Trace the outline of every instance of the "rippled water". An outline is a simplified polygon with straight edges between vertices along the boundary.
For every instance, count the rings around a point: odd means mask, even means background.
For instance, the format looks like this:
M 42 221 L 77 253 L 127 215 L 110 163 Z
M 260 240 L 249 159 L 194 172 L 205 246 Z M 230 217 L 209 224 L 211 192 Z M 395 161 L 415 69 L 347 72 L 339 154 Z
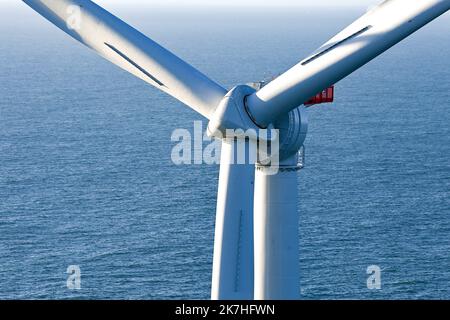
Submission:
M 198 116 L 177 102 L 104 61 L 45 22 L 22 5 L 17 9 L 2 9 L 0 40 L 0 298 L 43 299 L 63 298 L 136 299 L 209 298 L 218 166 L 174 166 L 170 159 L 172 144 L 169 139 L 174 128 L 191 128 Z M 338 85 L 336 104 L 310 109 L 310 133 L 307 140 L 307 168 L 300 173 L 301 217 L 301 283 L 303 299 L 395 299 L 450 298 L 450 19 L 446 15 Z M 297 9 L 288 11 L 189 10 L 136 9 L 116 10 L 120 15 L 227 87 L 276 75 L 294 64 L 359 15 L 358 10 Z M 369 291 L 366 286 L 366 268 L 373 264 L 382 267 L 382 291 Z M 82 290 L 75 292 L 66 289 L 68 265 L 80 265 L 82 272 Z

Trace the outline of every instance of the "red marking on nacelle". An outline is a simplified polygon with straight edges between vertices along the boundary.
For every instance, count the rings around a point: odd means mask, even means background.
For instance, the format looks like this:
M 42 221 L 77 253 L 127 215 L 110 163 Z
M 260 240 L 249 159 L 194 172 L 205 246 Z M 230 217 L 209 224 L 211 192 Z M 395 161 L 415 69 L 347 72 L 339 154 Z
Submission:
M 319 104 L 328 103 L 332 103 L 334 100 L 334 86 L 332 86 L 328 88 L 319 93 L 304 103 L 305 106 L 308 107 Z

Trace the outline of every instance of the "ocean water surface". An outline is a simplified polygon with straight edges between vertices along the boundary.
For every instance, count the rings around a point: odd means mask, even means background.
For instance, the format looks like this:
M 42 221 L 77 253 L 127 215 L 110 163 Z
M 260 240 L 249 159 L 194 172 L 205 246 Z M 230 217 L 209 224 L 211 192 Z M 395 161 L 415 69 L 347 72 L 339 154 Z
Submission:
M 192 129 L 199 116 L 173 99 L 111 65 L 65 35 L 23 5 L 16 9 L 1 7 L 0 31 L 0 299 L 208 299 L 210 290 L 218 166 L 175 166 L 171 160 L 171 132 L 178 128 Z M 336 103 L 309 109 L 310 131 L 306 143 L 307 167 L 299 173 L 301 299 L 450 299 L 450 17 L 448 13 L 337 85 Z M 114 12 L 228 88 L 237 84 L 271 78 L 294 65 L 362 13 L 361 9 L 297 9 L 293 10 L 207 9 L 122 8 Z M 79 265 L 82 272 L 81 290 L 71 292 L 66 286 L 68 265 Z M 368 290 L 366 268 L 376 264 L 382 268 L 382 290 Z

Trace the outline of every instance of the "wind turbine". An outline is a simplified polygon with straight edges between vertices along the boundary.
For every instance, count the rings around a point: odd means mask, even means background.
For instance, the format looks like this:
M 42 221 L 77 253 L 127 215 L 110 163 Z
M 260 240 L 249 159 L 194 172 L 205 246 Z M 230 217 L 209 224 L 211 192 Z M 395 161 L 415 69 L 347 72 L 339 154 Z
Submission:
M 307 120 L 304 105 L 306 101 L 349 75 L 394 45 L 450 9 L 450 0 L 386 0 L 357 20 L 322 46 L 318 50 L 295 66 L 259 90 L 246 85 L 239 85 L 229 91 L 90 0 L 22 0 L 28 5 L 68 34 L 113 63 L 184 103 L 209 120 L 208 131 L 210 135 L 222 138 L 222 148 L 218 195 L 211 299 L 297 299 L 299 295 L 299 250 L 297 172 L 301 167 L 299 163 L 299 150 L 303 145 L 307 132 Z M 278 171 L 274 173 L 266 162 L 236 164 L 237 136 L 223 136 L 225 130 L 248 129 L 274 128 L 278 130 L 280 143 Z M 253 142 L 246 140 L 246 144 L 261 141 L 262 137 L 256 135 Z

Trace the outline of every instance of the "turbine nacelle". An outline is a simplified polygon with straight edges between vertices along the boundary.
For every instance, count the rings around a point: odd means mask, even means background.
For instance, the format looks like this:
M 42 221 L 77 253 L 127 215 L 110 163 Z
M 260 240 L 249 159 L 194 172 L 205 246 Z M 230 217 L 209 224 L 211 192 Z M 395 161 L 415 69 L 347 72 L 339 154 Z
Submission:
M 248 85 L 239 85 L 228 92 L 215 111 L 212 116 L 208 126 L 208 136 L 223 139 L 248 139 L 259 145 L 265 144 L 268 149 L 259 148 L 258 157 L 258 163 L 263 164 L 267 164 L 272 163 L 271 159 L 275 158 L 282 161 L 296 154 L 303 145 L 307 134 L 308 125 L 306 113 L 302 107 L 297 108 L 282 116 L 265 128 L 259 127 L 253 119 L 246 106 L 246 98 L 257 91 Z

